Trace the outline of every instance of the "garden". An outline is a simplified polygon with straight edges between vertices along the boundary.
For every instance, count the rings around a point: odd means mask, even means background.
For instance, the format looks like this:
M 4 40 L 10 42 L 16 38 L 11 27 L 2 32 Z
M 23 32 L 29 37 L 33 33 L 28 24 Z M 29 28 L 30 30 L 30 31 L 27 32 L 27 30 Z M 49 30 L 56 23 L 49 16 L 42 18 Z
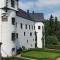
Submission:
M 35 48 L 37 49 L 30 49 L 22 52 L 21 54 L 22 55 L 18 57 L 6 58 L 2 58 L 2 60 L 29 60 L 33 59 L 40 60 L 51 60 L 60 56 L 60 50 L 50 49 L 39 49 Z M 31 59 L 26 59 L 29 58 Z M 23 57 L 23 58 L 22 59 L 22 57 Z
M 30 49 L 32 50 L 24 51 L 22 54 L 22 56 L 25 57 L 34 59 L 41 60 L 47 60 L 55 58 L 60 56 L 60 51 L 59 50 L 47 49 Z

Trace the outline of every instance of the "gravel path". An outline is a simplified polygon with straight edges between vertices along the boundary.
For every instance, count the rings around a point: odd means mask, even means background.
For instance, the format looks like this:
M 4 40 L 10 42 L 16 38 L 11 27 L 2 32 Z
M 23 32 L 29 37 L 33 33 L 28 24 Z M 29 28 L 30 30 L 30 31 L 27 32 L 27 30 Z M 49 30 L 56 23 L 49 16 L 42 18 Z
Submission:
M 38 59 L 34 59 L 23 57 L 21 57 L 21 54 L 20 54 L 15 57 L 22 58 L 30 60 L 36 60 Z
M 60 60 L 60 58 L 55 59 L 58 60 Z

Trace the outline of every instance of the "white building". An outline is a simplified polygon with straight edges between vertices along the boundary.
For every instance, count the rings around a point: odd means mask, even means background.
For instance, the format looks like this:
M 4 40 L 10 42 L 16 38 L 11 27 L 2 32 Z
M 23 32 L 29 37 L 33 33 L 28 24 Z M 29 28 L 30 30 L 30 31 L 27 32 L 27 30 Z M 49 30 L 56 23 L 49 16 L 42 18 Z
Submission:
M 32 12 L 34 13 L 29 13 L 29 11 L 26 12 L 20 9 L 18 9 L 18 0 L 0 0 L 0 42 L 2 42 L 1 51 L 3 57 L 12 56 L 12 55 L 16 55 L 16 53 L 17 49 L 22 48 L 23 48 L 23 47 L 27 49 L 30 48 L 36 48 L 34 47 L 42 48 L 44 44 L 42 40 L 43 35 L 44 25 L 42 21 L 44 21 L 44 18 L 43 13 L 36 13 Z

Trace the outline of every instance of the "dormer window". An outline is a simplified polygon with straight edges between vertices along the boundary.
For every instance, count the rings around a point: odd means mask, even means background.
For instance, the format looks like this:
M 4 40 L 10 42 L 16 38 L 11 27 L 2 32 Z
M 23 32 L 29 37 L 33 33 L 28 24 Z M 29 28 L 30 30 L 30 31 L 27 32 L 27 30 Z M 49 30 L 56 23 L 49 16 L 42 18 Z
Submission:
M 11 7 L 13 7 L 14 9 L 15 5 L 15 0 L 11 0 Z

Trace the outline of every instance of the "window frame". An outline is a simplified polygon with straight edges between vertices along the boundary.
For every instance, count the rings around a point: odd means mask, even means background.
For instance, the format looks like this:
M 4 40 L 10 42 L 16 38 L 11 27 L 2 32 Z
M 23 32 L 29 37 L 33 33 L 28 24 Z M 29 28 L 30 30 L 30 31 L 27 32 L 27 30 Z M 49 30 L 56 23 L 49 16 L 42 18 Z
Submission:
M 15 8 L 15 0 L 11 0 L 11 7 Z
M 15 25 L 15 19 L 16 18 L 12 17 L 12 25 Z
M 41 29 L 41 26 L 38 26 L 38 29 Z
M 16 40 L 15 39 L 15 33 L 12 33 L 11 36 L 12 41 Z

